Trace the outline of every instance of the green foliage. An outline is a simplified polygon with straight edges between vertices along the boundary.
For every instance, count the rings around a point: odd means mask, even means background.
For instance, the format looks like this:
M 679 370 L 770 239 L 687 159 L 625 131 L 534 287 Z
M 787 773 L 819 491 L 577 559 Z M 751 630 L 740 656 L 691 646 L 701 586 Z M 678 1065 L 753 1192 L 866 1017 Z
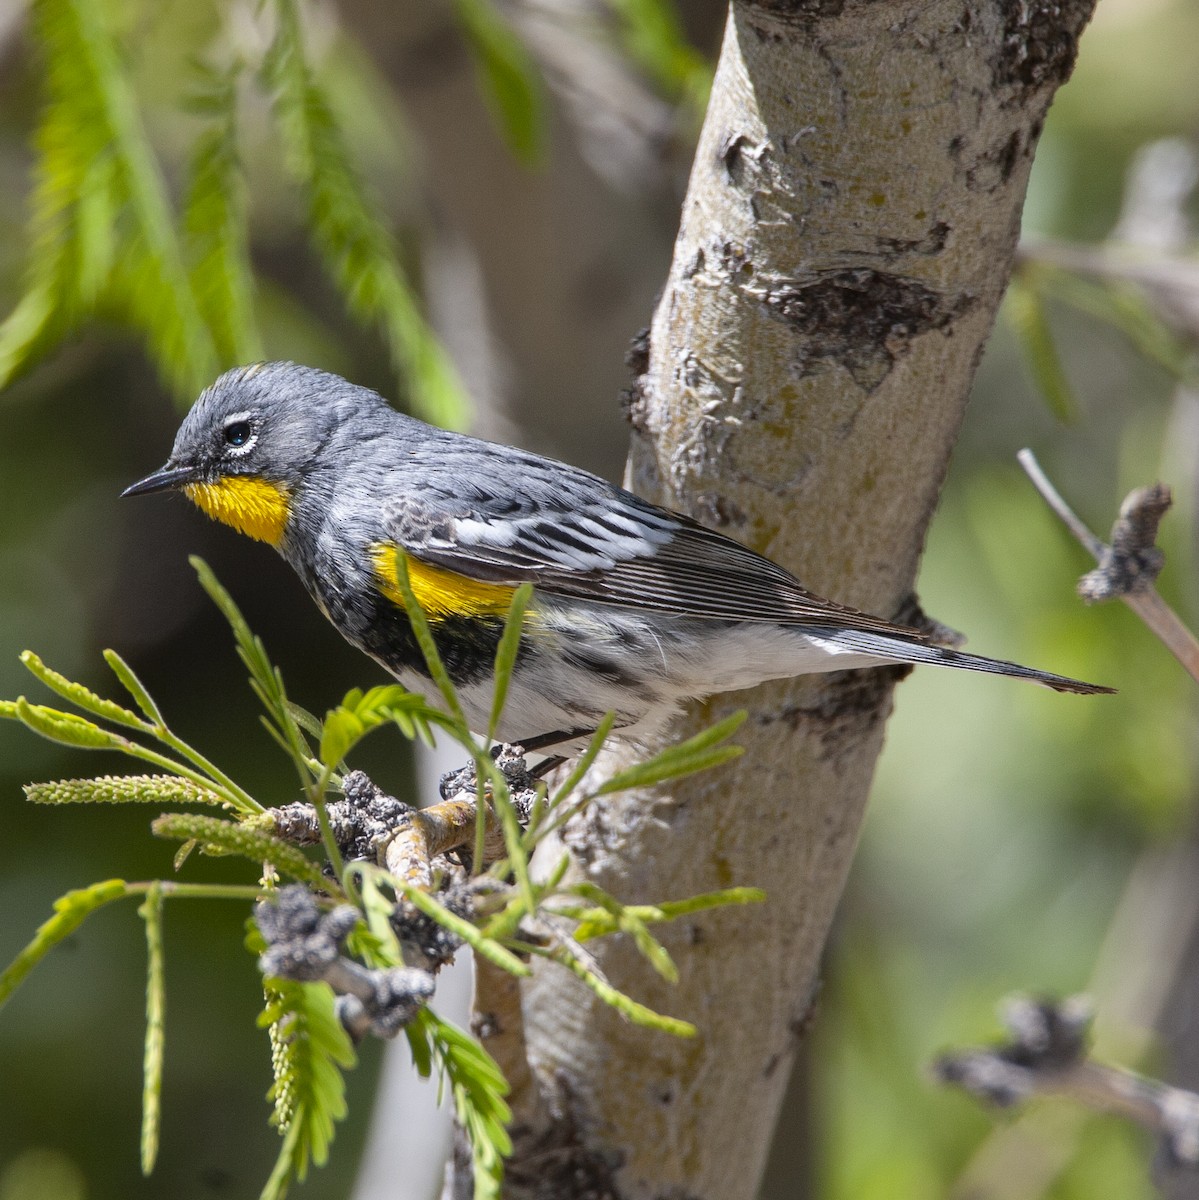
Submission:
M 163 928 L 163 891 L 160 884 L 153 883 L 138 911 L 145 923 L 148 956 L 147 961 L 146 1023 L 143 1070 L 143 1116 L 141 1142 L 141 1166 L 144 1176 L 152 1172 L 157 1156 L 161 1115 L 162 1076 L 165 1045 L 165 994 Z
M 532 951 L 561 965 L 575 975 L 604 1002 L 634 1024 L 680 1037 L 694 1037 L 699 1031 L 689 1022 L 658 1013 L 616 989 L 601 976 L 579 949 L 568 943 L 562 943 L 551 948 L 535 947 Z
M 1189 383 L 1195 382 L 1195 366 L 1187 341 L 1174 333 L 1154 312 L 1142 291 L 1130 279 L 1093 279 L 1071 272 L 1038 265 L 1034 277 L 1044 294 L 1077 308 L 1112 326 L 1126 337 L 1139 354 L 1157 365 L 1177 381 Z
M 84 748 L 111 749 L 159 765 L 168 775 L 110 776 L 29 786 L 30 797 L 40 803 L 197 803 L 226 806 L 231 818 L 171 811 L 151 823 L 154 834 L 184 842 L 177 866 L 193 845 L 210 854 L 231 855 L 309 886 L 322 899 L 349 897 L 357 902 L 364 918 L 347 946 L 374 970 L 403 965 L 392 919 L 400 902 L 411 905 L 495 966 L 517 976 L 529 975 L 528 956 L 536 954 L 562 965 L 628 1020 L 679 1037 L 696 1033 L 691 1024 L 653 1011 L 611 986 L 597 971 L 581 940 L 624 933 L 662 976 L 674 981 L 677 969 L 648 925 L 718 905 L 761 899 L 759 892 L 737 889 L 654 906 L 627 906 L 589 883 L 565 885 L 566 858 L 542 881 L 532 879 L 528 857 L 541 838 L 606 791 L 660 782 L 727 760 L 736 750 L 720 743 L 740 724 L 738 716 L 580 795 L 585 768 L 593 761 L 613 723 L 609 716 L 568 781 L 548 801 L 542 792 L 532 821 L 522 828 L 505 779 L 486 747 L 471 735 L 422 609 L 412 594 L 403 560 L 398 565 L 398 582 L 431 673 L 441 686 L 448 714 L 396 685 L 351 691 L 320 721 L 289 701 L 279 672 L 231 598 L 203 563 L 193 559 L 201 583 L 227 619 L 271 734 L 292 762 L 316 811 L 333 875 L 273 832 L 275 819 L 204 756 L 172 732 L 159 707 L 127 664 L 110 650 L 104 657 L 136 707 L 127 708 L 54 671 L 31 653 L 22 660 L 37 680 L 86 716 L 20 700 L 0 703 L 0 714 L 58 741 Z M 481 815 L 494 812 L 505 835 L 505 858 L 491 865 L 472 920 L 456 914 L 434 896 L 366 862 L 343 866 L 327 813 L 326 793 L 341 782 L 337 773 L 363 736 L 390 724 L 409 738 L 441 729 L 459 741 L 475 763 Z M 264 1023 L 270 1030 L 275 1081 L 270 1092 L 283 1145 L 263 1197 L 281 1198 L 293 1179 L 303 1179 L 311 1163 L 323 1163 L 345 1106 L 343 1071 L 355 1061 L 327 984 L 268 979 Z M 166 896 L 253 899 L 263 887 L 112 881 L 60 899 L 55 916 L 0 977 L 0 1003 L 41 957 L 103 903 L 140 894 L 149 951 L 142 1148 L 143 1169 L 151 1169 L 157 1152 L 164 1027 L 162 908 Z M 493 1060 L 474 1039 L 423 1010 L 407 1030 L 417 1069 L 441 1071 L 471 1142 L 477 1197 L 499 1197 L 504 1157 L 509 1151 L 507 1085 Z M 497 692 L 490 723 L 497 725 L 517 654 L 528 589 L 519 590 L 497 650 Z M 261 951 L 262 937 L 253 929 L 248 945 Z
M 172 805 L 182 804 L 229 805 L 219 794 L 188 779 L 165 775 L 136 775 L 132 776 L 104 776 L 29 784 L 24 787 L 25 797 L 32 803 L 55 805 L 85 803 L 134 803 Z
M 538 70 L 527 50 L 490 0 L 453 0 L 454 9 L 473 53 L 480 87 L 490 110 L 510 149 L 527 167 L 541 164 L 545 154 L 548 124 L 545 97 Z
M 577 923 L 572 936 L 579 942 L 619 932 L 630 934 L 644 958 L 669 982 L 677 982 L 677 971 L 667 951 L 648 930 L 648 924 L 669 921 L 710 908 L 761 902 L 765 901 L 765 893 L 756 888 L 734 888 L 698 895 L 685 900 L 654 905 L 623 905 L 594 884 L 583 882 L 569 889 L 574 894 L 593 903 L 593 908 L 555 906 L 555 912 L 573 918 Z
M 427 1077 L 435 1065 L 450 1088 L 456 1114 L 470 1141 L 474 1182 L 474 1200 L 500 1200 L 503 1173 L 503 1158 L 512 1151 L 506 1127 L 511 1115 L 506 1100 L 509 1086 L 497 1064 L 475 1039 L 426 1008 L 405 1030 L 416 1066 L 420 1074 Z
M 364 895 L 379 895 L 380 885 L 391 888 L 396 896 L 404 898 L 421 912 L 460 938 L 478 954 L 502 969 L 516 976 L 525 977 L 531 973 L 529 967 L 500 942 L 471 922 L 452 912 L 427 892 L 415 887 L 376 867 L 363 863 L 357 863 L 350 869 L 370 887 L 363 887 Z M 389 915 L 395 904 L 388 904 L 384 911 Z M 372 922 L 372 928 L 378 929 L 378 925 Z
M 1117 271 L 1110 277 L 1092 277 L 1035 260 L 1035 246 L 1029 261 L 1023 262 L 1011 279 L 1004 307 L 1028 362 L 1035 383 L 1050 410 L 1060 420 L 1070 424 L 1077 420 L 1080 408 L 1060 356 L 1047 311 L 1048 300 L 1082 311 L 1120 332 L 1145 359 L 1152 362 L 1182 384 L 1193 385 L 1196 378 L 1196 366 L 1186 339 L 1174 333 L 1153 310 L 1145 294 L 1133 282 L 1134 275 L 1122 279 Z
M 106 660 L 145 714 L 144 719 L 45 666 L 35 654 L 25 651 L 21 660 L 34 676 L 73 705 L 108 722 L 130 728 L 159 742 L 170 752 L 164 754 L 73 713 L 29 703 L 23 696 L 14 701 L 0 701 L 0 717 L 19 721 L 34 732 L 50 740 L 84 749 L 113 750 L 169 771 L 192 784 L 197 798 L 207 795 L 241 813 L 260 813 L 263 808 L 227 775 L 170 729 L 153 701 L 127 664 L 114 651 L 105 651 Z M 84 798 L 85 788 L 61 784 L 43 790 L 42 795 L 74 796 L 78 800 Z M 95 798 L 118 800 L 118 788 L 102 783 Z M 133 800 L 135 788 L 129 787 L 126 794 Z
M 272 737 L 291 758 L 302 783 L 306 785 L 319 776 L 319 763 L 315 760 L 303 729 L 316 727 L 316 720 L 289 702 L 281 674 L 271 661 L 260 638 L 253 634 L 236 604 L 205 562 L 197 556 L 191 556 L 189 560 L 203 588 L 227 621 L 233 633 L 238 654 L 250 675 L 250 685 L 265 710 L 262 721 Z
M 265 982 L 266 1006 L 259 1018 L 259 1025 L 268 1029 L 271 1043 L 274 1081 L 268 1095 L 274 1106 L 272 1121 L 285 1137 L 276 1168 L 261 1195 L 261 1200 L 281 1200 L 292 1178 L 305 1179 L 310 1162 L 320 1165 L 326 1163 L 336 1124 L 346 1116 L 344 1070 L 354 1067 L 356 1058 L 347 1033 L 336 1016 L 334 993 L 327 983 L 269 979 Z M 252 948 L 262 946 L 251 937 Z
M 268 863 L 281 874 L 323 891 L 327 885 L 320 868 L 295 847 L 246 821 L 235 822 L 200 814 L 167 814 L 155 819 L 150 828 L 159 837 L 197 842 L 205 853 L 216 856 L 237 855 L 254 863 Z
M 131 894 L 124 880 L 114 879 L 96 883 L 85 888 L 67 892 L 55 902 L 53 916 L 39 927 L 33 939 L 0 974 L 0 1008 L 4 1004 L 32 969 L 54 947 L 75 931 L 92 912 L 116 900 L 122 899 Z
M 667 901 L 654 905 L 613 906 L 613 899 L 605 894 L 603 900 L 595 908 L 570 910 L 560 908 L 556 910 L 579 921 L 574 933 L 576 940 L 581 941 L 615 932 L 622 918 L 631 918 L 644 923 L 670 921 L 711 908 L 764 902 L 766 895 L 761 889 L 741 887 L 700 894 L 680 901 Z M 574 893 L 585 898 L 595 891 L 593 884 L 574 887 Z
M 106 23 L 104 7 L 86 0 L 36 0 L 31 9 L 34 36 L 46 59 L 46 103 L 36 136 L 37 164 L 29 232 L 31 255 L 25 295 L 0 330 L 0 387 L 7 383 L 85 319 L 103 310 L 131 324 L 144 335 L 163 376 L 179 394 L 193 394 L 213 377 L 218 365 L 217 351 L 191 291 L 161 172 L 150 148 L 116 38 Z
M 685 38 L 675 5 L 669 0 L 608 0 L 618 19 L 621 39 L 629 55 L 645 72 L 666 97 L 683 102 L 697 123 L 706 108 L 712 75 L 711 65 Z
M 1006 311 L 1023 349 L 1035 382 L 1051 412 L 1063 423 L 1074 423 L 1078 416 L 1078 404 L 1057 350 L 1042 298 L 1036 288 L 1023 282 L 1019 276 L 1014 276 L 1005 299 Z
M 645 762 L 618 773 L 605 781 L 594 791 L 597 796 L 638 788 L 647 787 L 698 772 L 712 769 L 739 756 L 743 752 L 739 746 L 718 744 L 726 741 L 746 719 L 746 712 L 740 711 L 683 742 L 667 748 Z
M 513 669 L 515 665 L 523 629 L 524 615 L 532 596 L 533 588 L 531 583 L 526 582 L 516 589 L 513 595 L 502 636 L 497 647 L 494 667 L 495 679 L 493 698 L 488 728 L 488 741 L 494 740 L 507 697 Z
M 244 68 L 237 61 L 226 73 L 202 69 L 202 87 L 191 99 L 190 110 L 208 121 L 192 149 L 187 193 L 183 210 L 183 225 L 190 266 L 190 279 L 196 302 L 224 362 L 243 363 L 263 360 L 264 352 L 253 304 L 254 286 L 250 256 L 244 173 L 238 150 L 238 85 Z
M 285 163 L 305 199 L 310 236 L 351 314 L 381 333 L 417 410 L 429 420 L 461 428 L 467 408 L 457 375 L 424 319 L 389 232 L 349 154 L 332 101 L 307 58 L 295 0 L 274 0 L 275 35 L 265 59 L 252 73 L 237 57 L 220 69 L 194 64 L 186 107 L 203 122 L 191 145 L 180 214 L 174 212 L 160 163 L 146 133 L 126 56 L 103 6 L 86 0 L 36 0 L 32 7 L 33 38 L 45 59 L 45 106 L 35 137 L 35 182 L 30 202 L 29 259 L 24 295 L 0 328 L 0 388 L 18 376 L 90 319 L 115 319 L 141 335 L 162 377 L 181 401 L 188 402 L 224 367 L 263 358 L 264 348 L 255 310 L 245 178 L 238 145 L 238 117 L 244 80 L 255 81 L 269 92 Z M 540 137 L 536 83 L 520 46 L 482 0 L 463 0 L 474 15 L 465 21 L 510 136 L 531 154 Z
M 336 768 L 367 733 L 388 724 L 394 724 L 407 739 L 419 737 L 428 745 L 432 745 L 431 724 L 443 724 L 442 714 L 436 710 L 431 710 L 424 699 L 398 685 L 381 685 L 364 692 L 353 688 L 343 699 L 342 704 L 328 712 L 323 723 L 320 745 L 320 760 L 327 768 Z
M 414 407 L 428 420 L 451 427 L 462 427 L 465 416 L 461 387 L 452 365 L 420 315 L 416 299 L 402 269 L 392 240 L 350 160 L 332 104 L 305 57 L 302 31 L 295 0 L 275 0 L 276 34 L 262 68 L 262 76 L 271 94 L 288 167 L 307 199 L 309 226 L 326 266 L 354 315 L 380 327 L 395 363 L 408 380 Z

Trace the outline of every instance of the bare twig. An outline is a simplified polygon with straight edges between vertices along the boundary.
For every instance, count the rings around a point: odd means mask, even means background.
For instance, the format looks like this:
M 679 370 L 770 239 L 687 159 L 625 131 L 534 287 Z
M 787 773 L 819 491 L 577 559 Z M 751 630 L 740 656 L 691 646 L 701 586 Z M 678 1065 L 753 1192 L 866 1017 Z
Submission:
M 1016 996 L 1003 1002 L 1003 1019 L 1011 1040 L 998 1046 L 947 1053 L 937 1060 L 933 1071 L 942 1082 L 955 1084 L 989 1103 L 1007 1107 L 1038 1096 L 1062 1096 L 1095 1110 L 1116 1114 L 1138 1123 L 1159 1135 L 1167 1164 L 1192 1168 L 1199 1166 L 1199 1095 L 1086 1057 L 1091 1006 L 1086 997 L 1072 997 L 1057 1003 Z
M 1030 449 L 1020 450 L 1018 460 L 1038 491 L 1076 538 L 1099 563 L 1099 568 L 1083 577 L 1078 589 L 1084 600 L 1094 602 L 1118 597 L 1127 604 L 1199 683 L 1199 642 L 1155 589 L 1152 582 L 1164 563 L 1164 555 L 1153 545 L 1159 521 L 1171 502 L 1169 489 L 1160 484 L 1134 490 L 1125 500 L 1113 529 L 1111 546 L 1098 539 L 1076 515 L 1042 470 Z
M 358 910 L 345 904 L 323 915 L 310 891 L 301 884 L 283 888 L 274 899 L 258 903 L 254 918 L 268 946 L 258 961 L 264 976 L 308 982 L 325 980 L 338 995 L 338 1017 L 356 1041 L 368 1033 L 381 1038 L 393 1038 L 433 996 L 434 978 L 430 972 L 408 967 L 374 971 L 341 954 L 342 944 L 359 919 Z

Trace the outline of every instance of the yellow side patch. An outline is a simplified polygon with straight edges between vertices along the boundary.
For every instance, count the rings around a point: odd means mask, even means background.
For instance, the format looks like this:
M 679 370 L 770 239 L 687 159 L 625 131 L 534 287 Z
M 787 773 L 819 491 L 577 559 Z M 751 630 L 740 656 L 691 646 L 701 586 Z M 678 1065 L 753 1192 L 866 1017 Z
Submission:
M 452 571 L 426 564 L 409 554 L 407 561 L 409 580 L 413 594 L 430 619 L 439 620 L 454 617 L 504 616 L 508 613 L 515 588 L 478 581 Z M 378 544 L 372 548 L 372 560 L 380 591 L 397 606 L 403 607 L 403 597 L 397 582 L 397 547 L 393 544 Z
M 259 478 L 244 476 L 228 476 L 211 483 L 186 484 L 183 489 L 188 498 L 210 517 L 222 522 L 251 537 L 277 546 L 282 539 L 289 512 L 289 496 L 286 488 Z

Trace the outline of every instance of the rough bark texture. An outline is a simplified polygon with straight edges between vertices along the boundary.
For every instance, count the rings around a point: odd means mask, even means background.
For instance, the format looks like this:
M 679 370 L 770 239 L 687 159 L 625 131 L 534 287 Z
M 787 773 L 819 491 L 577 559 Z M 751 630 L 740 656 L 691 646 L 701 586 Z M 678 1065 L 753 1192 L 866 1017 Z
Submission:
M 720 528 L 789 567 L 822 594 L 888 616 L 904 607 L 977 362 L 1009 273 L 1032 153 L 1052 94 L 1068 75 L 1091 2 L 762 0 L 734 3 L 666 288 L 655 316 L 647 362 L 630 409 L 635 432 L 630 474 L 636 490 Z M 591 813 L 566 839 L 580 869 L 627 902 L 669 898 L 737 883 L 765 886 L 768 905 L 694 918 L 668 935 L 683 981 L 668 988 L 619 940 L 599 948 L 600 965 L 614 983 L 660 1009 L 693 1020 L 703 1032 L 695 1041 L 677 1041 L 625 1024 L 562 972 L 540 971 L 524 992 L 526 1035 L 537 1095 L 520 1097 L 511 1196 L 740 1200 L 754 1196 L 794 1047 L 812 1017 L 822 950 L 856 841 L 896 672 L 863 672 L 795 681 L 694 706 L 679 736 L 743 706 L 750 711 L 740 762 L 675 788 L 618 798 Z M 962 687 L 1004 685 L 963 678 Z

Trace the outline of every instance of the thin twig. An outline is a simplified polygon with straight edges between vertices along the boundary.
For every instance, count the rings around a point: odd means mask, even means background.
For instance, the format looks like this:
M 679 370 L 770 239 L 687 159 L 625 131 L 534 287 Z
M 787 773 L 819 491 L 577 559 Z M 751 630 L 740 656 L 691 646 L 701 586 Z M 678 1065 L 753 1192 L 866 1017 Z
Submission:
M 990 1103 L 1006 1107 L 1039 1096 L 1061 1096 L 1097 1111 L 1116 1114 L 1138 1123 L 1160 1136 L 1167 1163 L 1194 1168 L 1199 1166 L 1199 1095 L 1087 1057 L 1087 1035 L 1090 1019 L 1090 1005 L 1078 996 L 1056 1003 L 1018 997 L 1005 1001 L 1003 1014 L 1010 1040 L 1002 1045 L 946 1053 L 937 1060 L 933 1071 L 942 1082 L 951 1083 Z
M 360 919 L 358 910 L 348 904 L 323 914 L 307 887 L 293 884 L 255 906 L 255 921 L 268 946 L 258 961 L 264 976 L 308 982 L 324 980 L 338 993 L 338 1016 L 356 1041 L 369 1033 L 381 1038 L 393 1038 L 434 995 L 433 973 L 410 967 L 372 970 L 341 954 L 344 941 Z
M 1152 543 L 1158 521 L 1170 503 L 1169 491 L 1160 485 L 1132 492 L 1125 500 L 1113 530 L 1111 547 L 1096 537 L 1076 515 L 1042 470 L 1030 449 L 1022 449 L 1016 457 L 1040 494 L 1080 543 L 1100 563 L 1101 573 L 1089 572 L 1079 590 L 1088 602 L 1118 597 L 1133 610 L 1198 683 L 1199 679 L 1199 641 L 1153 587 L 1152 579 L 1164 560 Z

